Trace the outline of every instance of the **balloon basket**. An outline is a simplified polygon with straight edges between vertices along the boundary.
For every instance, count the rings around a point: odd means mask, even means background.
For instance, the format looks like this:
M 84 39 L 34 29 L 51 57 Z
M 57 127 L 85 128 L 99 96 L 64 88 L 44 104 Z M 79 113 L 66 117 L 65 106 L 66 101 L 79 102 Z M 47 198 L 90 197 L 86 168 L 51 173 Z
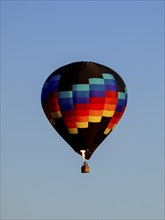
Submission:
M 88 166 L 87 162 L 84 162 L 81 168 L 81 173 L 89 173 L 90 171 L 89 164 Z

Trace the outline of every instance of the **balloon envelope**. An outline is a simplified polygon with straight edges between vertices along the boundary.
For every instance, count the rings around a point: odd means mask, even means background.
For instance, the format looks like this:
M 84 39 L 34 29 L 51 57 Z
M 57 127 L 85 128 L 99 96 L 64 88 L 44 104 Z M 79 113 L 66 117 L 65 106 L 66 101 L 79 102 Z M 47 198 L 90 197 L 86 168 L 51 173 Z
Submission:
M 42 90 L 41 101 L 43 109 L 49 121 L 54 128 L 62 137 L 78 154 L 82 155 L 81 150 L 85 150 L 85 159 L 89 159 L 96 149 L 101 143 L 111 132 L 119 121 L 123 114 L 127 103 L 127 93 L 125 84 L 120 76 L 110 68 L 103 65 L 92 62 L 76 62 L 64 66 L 56 70 L 48 77 L 43 86 Z

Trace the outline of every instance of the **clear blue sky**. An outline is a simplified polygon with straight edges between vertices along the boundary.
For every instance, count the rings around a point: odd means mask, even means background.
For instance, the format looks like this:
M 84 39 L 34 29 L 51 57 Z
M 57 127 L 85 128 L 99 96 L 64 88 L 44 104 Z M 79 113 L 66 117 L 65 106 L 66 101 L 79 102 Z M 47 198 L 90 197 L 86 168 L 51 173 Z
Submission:
M 1 219 L 7 219 L 124 219 L 164 219 L 163 207 L 164 183 L 164 111 L 163 107 L 164 95 L 164 1 L 1 1 L 1 88 L 2 92 L 1 101 L 2 106 L 1 117 L 1 206 Z M 71 149 L 53 129 L 48 122 L 41 108 L 40 97 L 42 86 L 49 74 L 59 67 L 71 62 L 84 60 L 97 62 L 110 67 L 119 73 L 126 83 L 128 90 L 128 104 L 124 115 L 116 128 L 97 150 L 89 162 L 91 173 L 87 175 L 81 175 L 80 170 L 82 158 Z

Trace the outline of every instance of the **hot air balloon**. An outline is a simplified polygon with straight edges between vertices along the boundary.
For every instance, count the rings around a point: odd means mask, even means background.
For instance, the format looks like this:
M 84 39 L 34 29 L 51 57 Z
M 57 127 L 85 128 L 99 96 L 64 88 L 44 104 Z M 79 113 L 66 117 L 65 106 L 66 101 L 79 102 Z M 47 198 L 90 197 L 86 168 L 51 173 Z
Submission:
M 92 155 L 97 148 L 109 134 L 110 134 L 117 124 L 122 116 L 125 110 L 127 102 L 127 93 L 126 86 L 120 75 L 110 68 L 100 64 L 92 62 L 75 62 L 61 67 L 53 72 L 46 80 L 42 88 L 41 101 L 43 109 L 48 120 L 61 137 L 72 147 L 74 151 L 81 155 L 84 159 L 89 160 Z M 89 170 L 85 161 L 84 173 L 88 173 Z

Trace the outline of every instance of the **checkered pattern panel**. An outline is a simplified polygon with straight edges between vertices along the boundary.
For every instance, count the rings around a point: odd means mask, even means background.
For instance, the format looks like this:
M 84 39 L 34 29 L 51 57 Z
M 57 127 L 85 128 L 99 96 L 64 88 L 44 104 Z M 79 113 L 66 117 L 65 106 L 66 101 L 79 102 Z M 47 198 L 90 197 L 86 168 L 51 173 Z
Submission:
M 112 118 L 108 126 L 104 132 L 104 134 L 107 134 L 113 129 L 120 119 L 125 109 L 127 96 L 126 92 L 118 92 L 118 87 L 115 79 L 113 75 L 108 73 L 103 73 L 102 76 L 104 78 L 89 78 L 89 84 L 72 84 L 72 91 L 58 91 L 58 86 L 60 75 L 55 75 L 47 82 L 45 84 L 43 88 L 42 99 L 48 99 L 44 107 L 45 112 L 51 124 L 54 125 L 57 118 L 63 117 L 65 123 L 69 133 L 74 134 L 78 133 L 78 128 L 88 128 L 89 122 L 94 123 L 102 121 L 102 117 L 107 117 Z
M 44 84 L 42 91 L 41 100 L 43 109 L 49 121 L 55 129 L 74 150 L 80 154 L 81 154 L 80 150 L 86 150 L 86 158 L 89 159 L 93 152 L 106 137 L 113 130 L 125 111 L 127 100 L 127 93 L 125 84 L 119 75 L 111 69 L 102 65 L 90 62 L 78 62 L 69 64 L 54 71 L 48 78 Z

